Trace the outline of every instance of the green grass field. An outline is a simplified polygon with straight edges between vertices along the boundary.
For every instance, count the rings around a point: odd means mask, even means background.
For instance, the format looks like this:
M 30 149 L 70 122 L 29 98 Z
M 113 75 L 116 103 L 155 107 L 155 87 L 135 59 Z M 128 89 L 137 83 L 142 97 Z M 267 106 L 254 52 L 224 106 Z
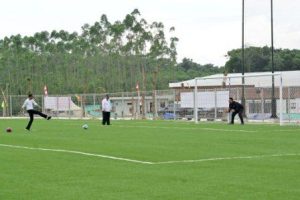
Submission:
M 300 128 L 288 126 L 282 127 L 275 125 L 239 125 L 231 126 L 223 124 L 202 124 L 196 125 L 192 123 L 155 121 L 113 121 L 113 125 L 109 127 L 103 127 L 99 121 L 64 120 L 35 120 L 30 134 L 23 129 L 28 120 L 0 120 L 0 200 L 21 199 L 47 199 L 51 200 L 60 199 L 108 200 L 113 199 L 139 200 L 150 199 L 175 200 L 212 199 L 300 199 Z M 13 127 L 13 133 L 5 133 L 5 127 Z M 89 124 L 89 129 L 84 131 L 81 127 L 85 123 Z

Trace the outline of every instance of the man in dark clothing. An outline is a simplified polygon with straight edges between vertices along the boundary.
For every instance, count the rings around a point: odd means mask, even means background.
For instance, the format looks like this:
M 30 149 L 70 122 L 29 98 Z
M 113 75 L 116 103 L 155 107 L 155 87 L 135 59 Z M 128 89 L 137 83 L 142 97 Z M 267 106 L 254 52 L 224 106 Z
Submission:
M 228 112 L 231 112 L 232 113 L 231 117 L 231 121 L 230 124 L 234 124 L 234 119 L 236 114 L 238 114 L 239 117 L 242 125 L 244 124 L 243 116 L 244 106 L 241 104 L 233 100 L 233 98 L 229 98 L 229 108 Z

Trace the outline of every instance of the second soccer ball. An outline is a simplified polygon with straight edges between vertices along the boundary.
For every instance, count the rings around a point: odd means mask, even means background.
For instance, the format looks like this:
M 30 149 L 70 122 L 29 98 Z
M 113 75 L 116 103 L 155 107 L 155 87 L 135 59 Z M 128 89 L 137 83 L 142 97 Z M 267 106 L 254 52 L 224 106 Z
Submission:
M 85 124 L 81 127 L 86 130 L 87 128 L 88 130 L 88 126 L 89 125 Z

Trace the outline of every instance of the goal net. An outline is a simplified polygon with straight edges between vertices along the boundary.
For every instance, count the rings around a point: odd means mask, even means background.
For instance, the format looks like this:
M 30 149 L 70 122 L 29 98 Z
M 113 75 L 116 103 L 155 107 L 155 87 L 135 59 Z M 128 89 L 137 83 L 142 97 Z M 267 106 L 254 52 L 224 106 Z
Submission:
M 239 74 L 221 75 L 217 75 L 201 78 L 195 78 L 191 84 L 194 86 L 192 91 L 181 93 L 181 107 L 188 108 L 193 108 L 194 112 L 194 119 L 197 124 L 200 121 L 222 121 L 229 122 L 231 114 L 226 112 L 229 106 L 228 99 L 231 97 L 236 101 L 244 105 L 244 116 L 247 122 L 276 122 L 281 124 L 279 125 L 292 124 L 299 124 L 300 120 L 300 88 L 290 87 L 285 83 L 292 81 L 284 79 L 281 73 L 271 73 L 248 73 L 244 75 Z M 234 120 L 239 121 L 238 116 Z

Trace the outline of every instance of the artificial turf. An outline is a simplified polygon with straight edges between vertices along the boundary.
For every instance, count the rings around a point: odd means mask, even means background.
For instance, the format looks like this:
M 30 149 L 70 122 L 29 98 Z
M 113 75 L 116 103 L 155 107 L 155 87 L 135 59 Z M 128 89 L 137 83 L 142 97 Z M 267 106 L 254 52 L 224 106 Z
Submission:
M 182 199 L 186 200 L 201 199 L 300 199 L 300 127 L 256 124 L 237 125 L 231 126 L 219 123 L 204 123 L 196 124 L 184 122 L 164 121 L 113 121 L 113 126 L 102 126 L 99 120 L 36 120 L 30 133 L 24 130 L 27 120 L 10 119 L 12 120 L 0 120 L 0 200 L 17 199 L 88 199 L 124 199 L 128 200 L 155 199 L 169 200 Z M 81 152 L 89 155 L 58 151 L 50 150 L 61 150 Z M 12 127 L 13 133 L 5 133 L 6 127 Z M 107 156 L 112 156 L 113 158 L 90 156 L 89 154 Z M 81 128 L 83 124 L 89 124 L 89 129 L 85 130 Z M 141 163 L 122 160 L 123 158 L 133 160 L 141 161 Z M 167 161 L 178 161 L 180 162 L 163 163 Z M 153 164 L 147 164 L 142 162 L 148 162 Z

